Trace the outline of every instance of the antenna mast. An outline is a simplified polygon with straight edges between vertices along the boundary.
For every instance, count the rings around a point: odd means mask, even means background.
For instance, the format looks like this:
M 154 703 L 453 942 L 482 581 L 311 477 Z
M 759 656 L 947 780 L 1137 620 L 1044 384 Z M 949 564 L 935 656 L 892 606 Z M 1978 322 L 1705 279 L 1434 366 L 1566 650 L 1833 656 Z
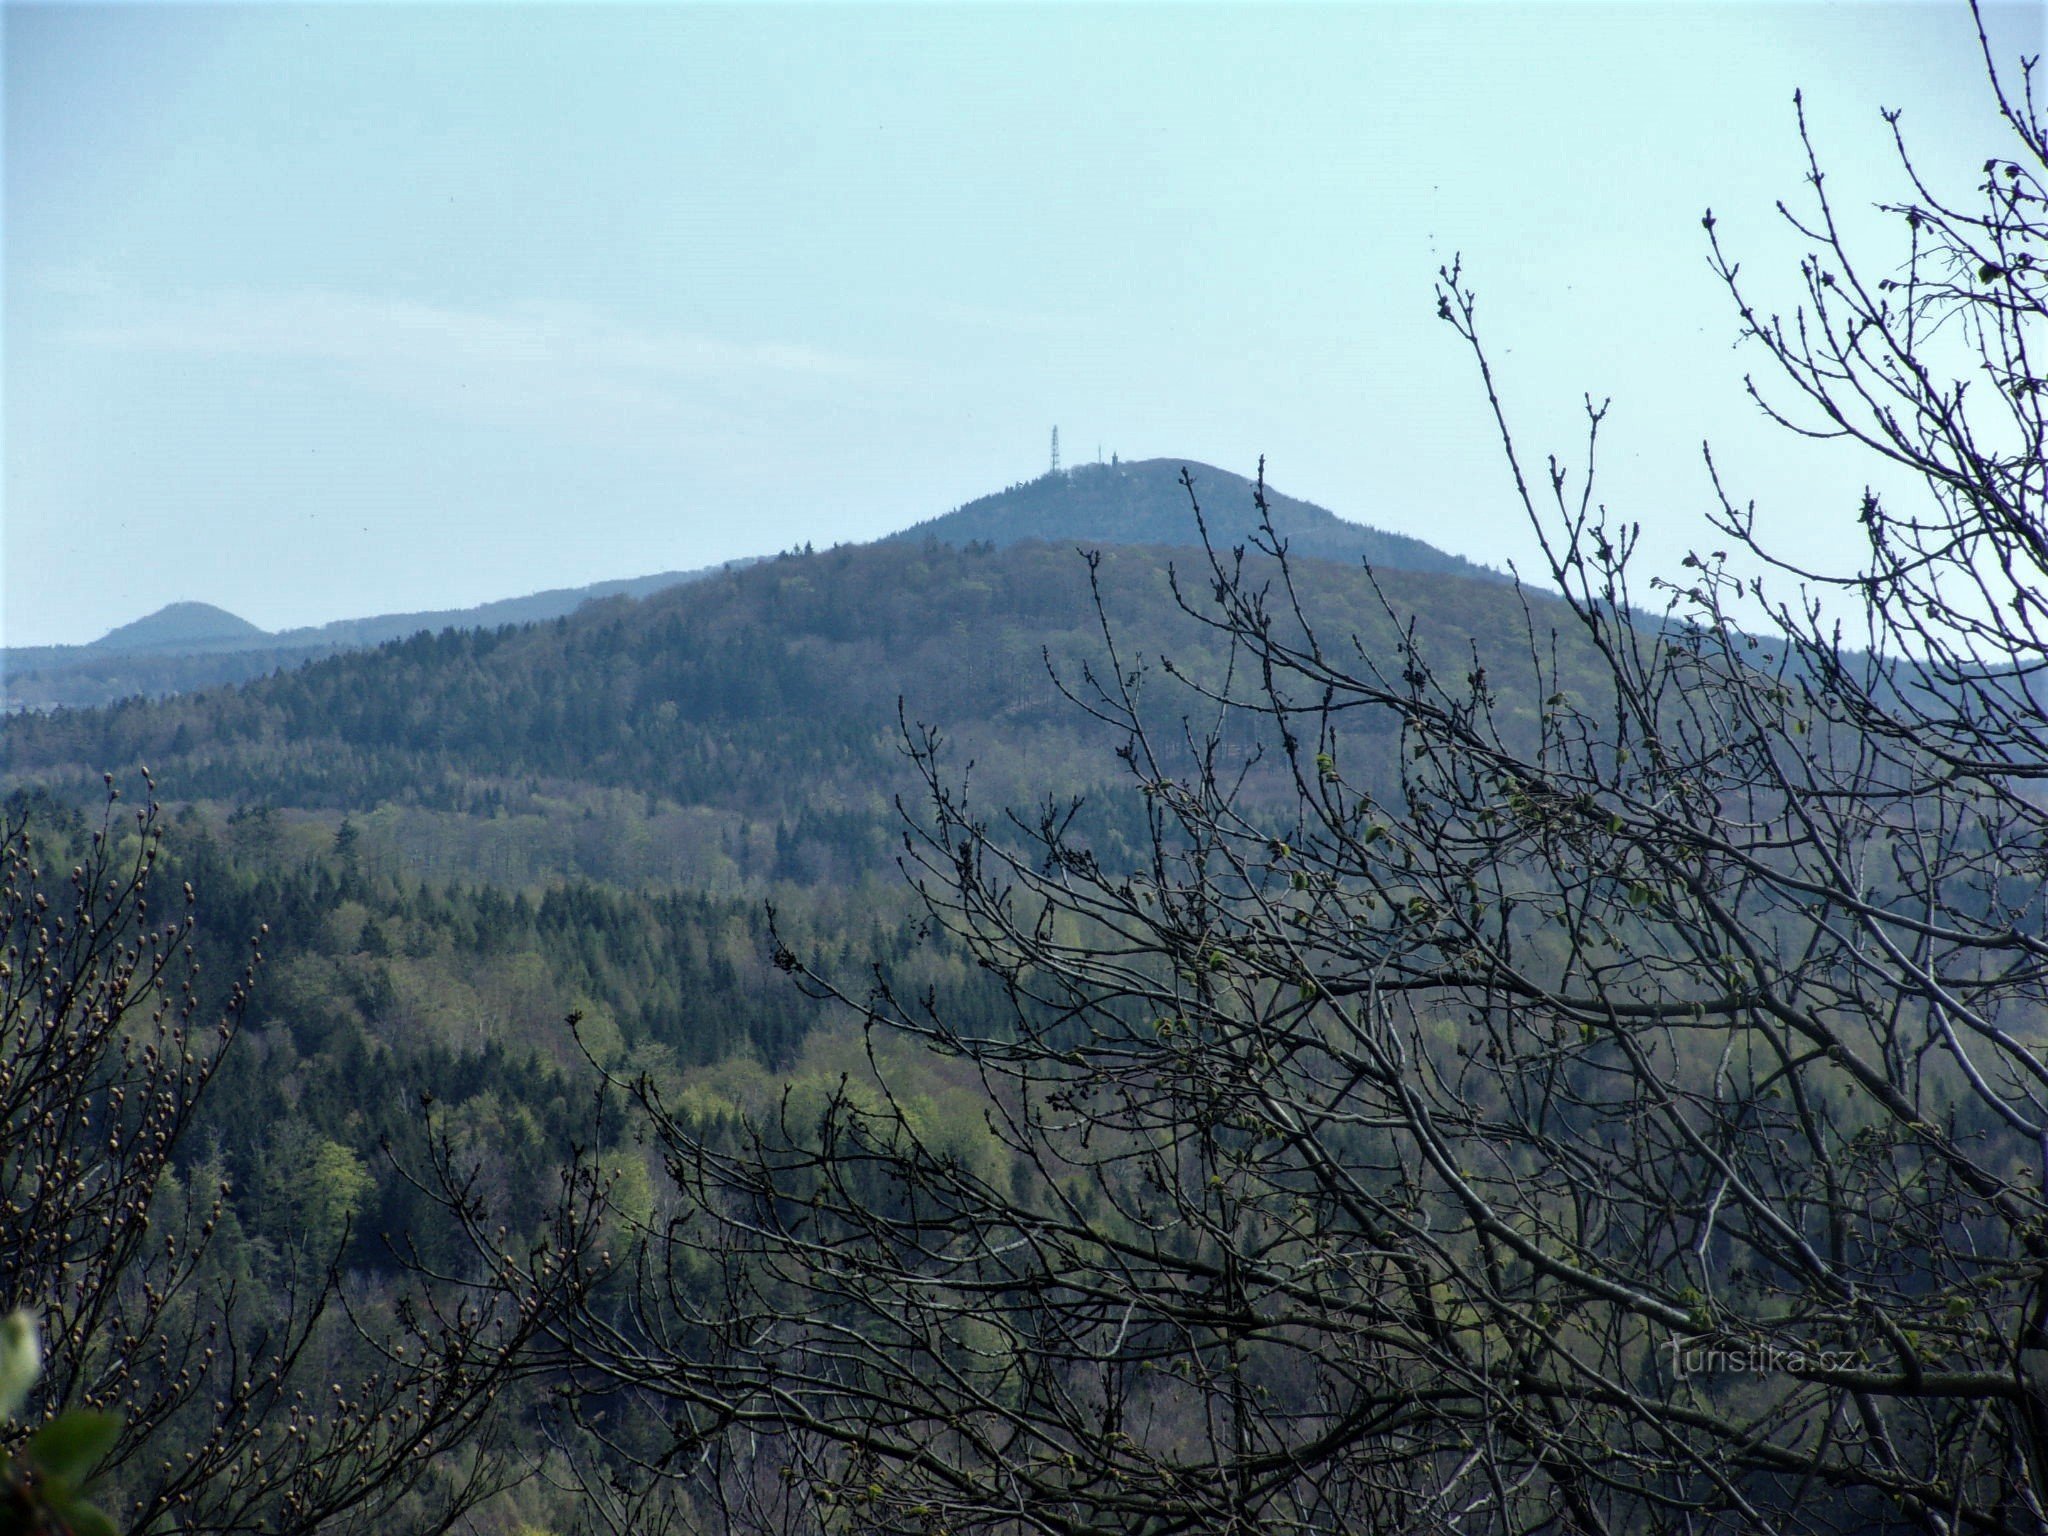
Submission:
M 1059 440 L 1059 429 L 1055 425 L 1051 432 L 1050 475 L 1058 475 L 1061 471 L 1061 466 Z

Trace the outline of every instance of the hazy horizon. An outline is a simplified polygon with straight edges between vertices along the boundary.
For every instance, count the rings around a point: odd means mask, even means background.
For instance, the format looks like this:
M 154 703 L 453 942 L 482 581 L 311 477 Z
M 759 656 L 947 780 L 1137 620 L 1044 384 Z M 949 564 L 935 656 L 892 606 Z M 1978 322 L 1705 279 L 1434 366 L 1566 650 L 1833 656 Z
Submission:
M 1832 193 L 1852 210 L 1901 191 L 1880 107 L 1896 107 L 1929 178 L 1964 188 L 1998 140 L 1962 5 L 1121 7 L 15 6 L 6 7 L 5 644 L 83 643 L 172 601 L 207 601 L 273 631 L 380 613 L 431 610 L 883 534 L 1043 471 L 1054 423 L 1068 461 L 1184 455 L 1275 484 L 1344 515 L 1495 566 L 1530 553 L 1469 360 L 1433 313 L 1435 267 L 1462 252 L 1525 451 L 1578 460 L 1577 401 L 1611 394 L 1605 500 L 1647 523 L 1646 559 L 1668 567 L 1693 539 L 1708 496 L 1697 447 L 1709 435 L 1738 487 L 1824 552 L 1851 522 L 1865 472 L 1763 424 L 1743 399 L 1733 312 L 1707 270 L 1698 216 L 1708 205 L 1764 292 L 1789 304 L 1797 252 L 1771 208 L 1802 191 L 1791 91 L 1801 85 Z M 1993 18 L 2008 46 L 2037 46 L 2038 10 L 2013 6 Z

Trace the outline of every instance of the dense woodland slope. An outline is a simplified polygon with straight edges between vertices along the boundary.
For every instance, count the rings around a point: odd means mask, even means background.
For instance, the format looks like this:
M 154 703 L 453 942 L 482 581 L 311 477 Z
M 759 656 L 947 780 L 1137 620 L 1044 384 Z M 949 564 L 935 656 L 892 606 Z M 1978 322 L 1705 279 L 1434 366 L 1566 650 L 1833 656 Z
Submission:
M 1029 544 L 1002 549 L 899 542 L 776 559 L 638 602 L 615 599 L 545 625 L 424 635 L 251 682 L 174 699 L 8 719 L 3 738 L 11 772 L 77 803 L 97 792 L 100 774 L 148 765 L 170 799 L 357 820 L 369 857 L 399 857 L 415 868 L 526 884 L 561 873 L 722 889 L 753 878 L 836 879 L 886 866 L 896 794 L 906 787 L 898 714 L 943 726 L 991 802 L 1032 802 L 1120 777 L 1113 739 L 1059 695 L 1105 665 L 1107 650 L 1085 560 L 1071 548 Z M 1372 578 L 1361 569 L 1301 560 L 1296 581 L 1329 640 L 1360 645 L 1395 676 L 1401 627 L 1441 654 L 1461 654 L 1471 633 L 1494 652 L 1517 644 L 1522 602 L 1507 584 L 1399 570 Z M 1201 551 L 1128 548 L 1105 550 L 1095 576 L 1124 666 L 1157 666 L 1163 656 L 1195 677 L 1220 678 L 1226 660 L 1177 601 L 1168 571 L 1178 568 L 1190 603 L 1205 602 L 1210 573 Z M 1154 676 L 1152 696 L 1170 713 L 1190 707 L 1176 685 Z
M 289 1194 L 297 1168 L 325 1146 L 372 1170 L 382 1141 L 403 1135 L 423 1090 L 524 1129 L 491 1158 L 529 1159 L 532 1178 L 573 1137 L 586 1059 L 561 1022 L 576 1010 L 599 1059 L 639 1070 L 698 1071 L 735 1059 L 777 1069 L 800 1062 L 816 1012 L 768 970 L 761 898 L 772 897 L 817 951 L 851 972 L 878 961 L 945 989 L 958 1016 L 992 1007 L 957 960 L 922 953 L 916 909 L 894 865 L 920 786 L 905 757 L 904 724 L 941 727 L 951 766 L 991 815 L 1076 796 L 1106 861 L 1139 857 L 1145 816 L 1112 732 L 1063 695 L 1125 673 L 1169 731 L 1207 709 L 1183 680 L 1221 681 L 1230 660 L 1200 621 L 1213 576 L 1168 465 L 1091 469 L 972 505 L 915 537 L 777 558 L 637 598 L 615 596 L 542 623 L 429 632 L 178 697 L 6 717 L 0 725 L 10 803 L 76 840 L 97 817 L 107 773 L 133 793 L 146 766 L 171 814 L 170 868 L 199 892 L 206 975 L 226 979 L 246 938 L 266 923 L 268 962 L 246 1039 L 226 1064 L 209 1136 L 239 1192 L 245 1228 L 286 1250 L 305 1215 Z M 1326 640 L 1399 677 L 1404 633 L 1456 663 L 1474 633 L 1498 665 L 1524 646 L 1522 597 L 1498 579 L 1297 559 L 1294 580 Z M 405 1185 L 379 1177 L 366 1182 L 352 1253 L 374 1267 L 390 1237 L 427 1218 Z M 1117 533 L 1093 565 L 1072 543 L 1023 538 L 1056 491 L 1087 514 L 1060 525 Z M 1336 544 L 1387 538 L 1290 503 L 1296 526 Z M 1395 743 L 1362 740 L 1348 766 L 1392 785 Z M 1210 527 L 1244 533 L 1250 487 L 1208 470 L 1232 509 Z M 1179 497 L 1178 549 L 1126 541 L 1169 525 L 1165 503 Z M 234 638 L 232 615 L 202 628 Z

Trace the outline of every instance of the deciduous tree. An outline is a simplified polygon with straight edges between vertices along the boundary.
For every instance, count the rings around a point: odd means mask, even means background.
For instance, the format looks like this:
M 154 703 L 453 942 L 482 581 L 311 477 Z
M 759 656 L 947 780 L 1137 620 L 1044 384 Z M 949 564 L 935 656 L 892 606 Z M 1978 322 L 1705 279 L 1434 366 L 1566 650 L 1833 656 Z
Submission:
M 310 1263 L 261 1263 L 262 1255 L 221 1253 L 227 1194 L 187 1136 L 224 1052 L 231 1048 L 260 963 L 260 934 L 219 1018 L 207 1016 L 192 943 L 197 897 L 189 885 L 165 901 L 157 874 L 164 830 L 153 797 L 129 815 L 110 779 L 106 813 L 97 828 L 62 828 L 27 804 L 9 810 L 0 839 L 0 1315 L 20 1309 L 40 1325 L 42 1370 L 25 1412 L 0 1426 L 0 1451 L 10 1455 L 48 1425 L 120 1421 L 117 1436 L 92 1442 L 96 1498 L 130 1531 L 321 1533 L 443 1529 L 524 1467 L 496 1455 L 497 1413 L 517 1354 L 548 1304 L 537 1291 L 512 1310 L 435 1310 L 430 1298 L 346 1311 L 340 1279 L 328 1268 L 365 1175 L 346 1150 L 323 1143 L 306 1171 L 312 1225 L 329 1248 Z

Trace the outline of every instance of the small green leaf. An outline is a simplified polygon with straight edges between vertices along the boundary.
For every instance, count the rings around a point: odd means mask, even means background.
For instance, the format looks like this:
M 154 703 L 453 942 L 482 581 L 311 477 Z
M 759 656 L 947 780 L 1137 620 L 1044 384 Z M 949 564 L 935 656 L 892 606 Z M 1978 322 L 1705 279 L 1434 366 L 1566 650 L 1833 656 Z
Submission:
M 119 1536 L 118 1529 L 107 1515 L 94 1506 L 76 1498 L 66 1498 L 52 1503 L 52 1511 L 63 1521 L 65 1530 L 72 1536 Z
M 40 1352 L 36 1327 L 32 1316 L 22 1309 L 0 1319 L 0 1416 L 12 1416 L 18 1410 L 40 1374 Z
M 119 1434 L 121 1422 L 118 1416 L 107 1413 L 78 1411 L 65 1414 L 39 1429 L 29 1442 L 28 1455 L 35 1465 L 48 1476 L 74 1481 L 82 1479 L 113 1445 Z

